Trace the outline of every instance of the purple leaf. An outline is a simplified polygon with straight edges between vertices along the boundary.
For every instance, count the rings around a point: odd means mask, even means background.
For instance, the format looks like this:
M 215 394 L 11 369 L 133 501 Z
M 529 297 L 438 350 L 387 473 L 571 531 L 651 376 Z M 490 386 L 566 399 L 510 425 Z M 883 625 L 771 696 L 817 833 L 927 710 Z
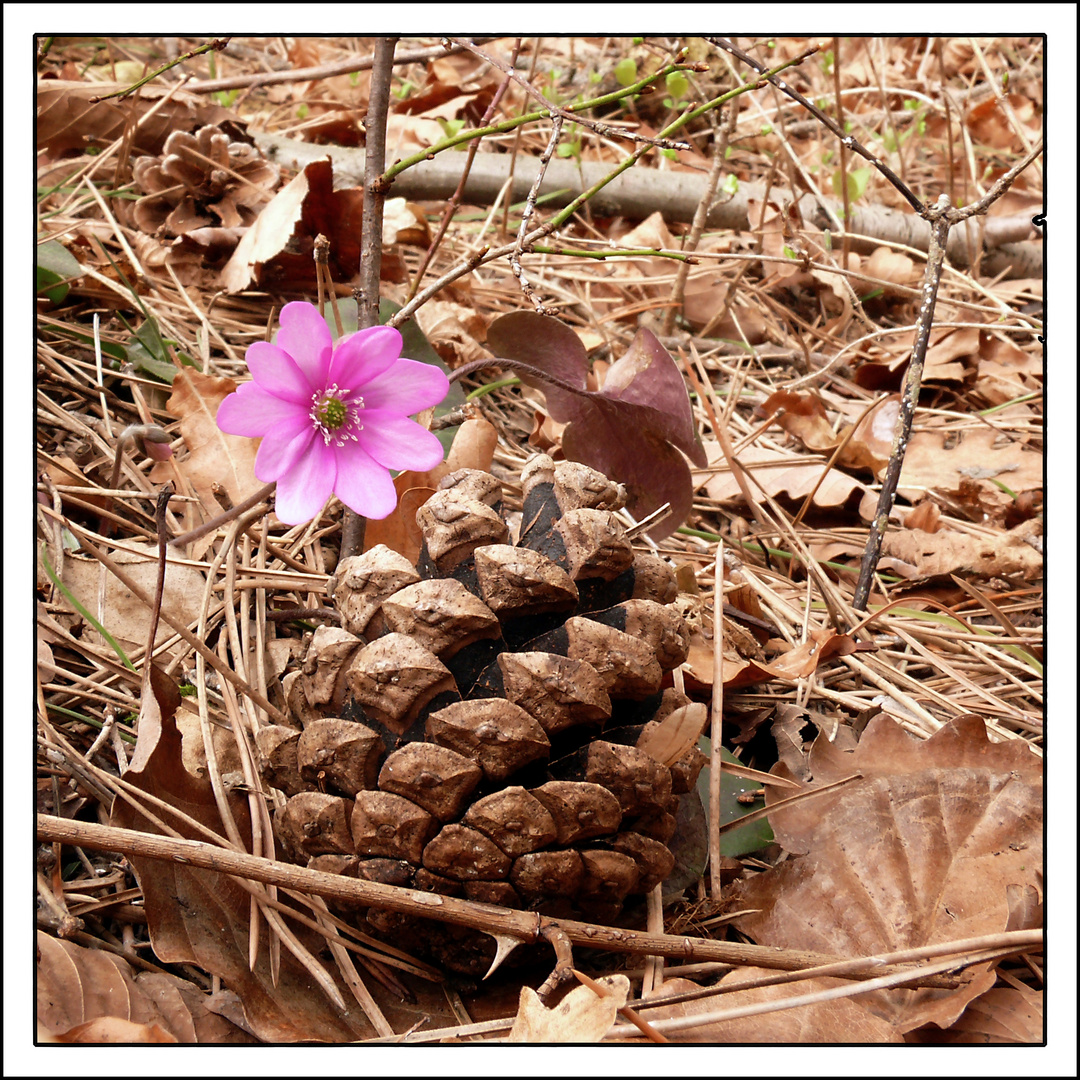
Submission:
M 671 515 L 649 531 L 657 541 L 669 535 L 684 521 L 692 505 L 692 482 L 689 466 L 679 450 L 703 467 L 707 460 L 696 430 L 683 377 L 675 361 L 650 331 L 640 329 L 626 354 L 609 369 L 601 391 L 587 391 L 588 353 L 575 333 L 556 319 L 527 312 L 516 312 L 496 320 L 489 329 L 487 344 L 502 364 L 518 373 L 524 383 L 544 391 L 551 418 L 567 425 L 561 443 L 566 456 L 595 468 L 628 487 L 630 513 L 640 520 L 665 503 L 671 503 Z M 489 363 L 478 362 L 456 371 L 456 377 Z

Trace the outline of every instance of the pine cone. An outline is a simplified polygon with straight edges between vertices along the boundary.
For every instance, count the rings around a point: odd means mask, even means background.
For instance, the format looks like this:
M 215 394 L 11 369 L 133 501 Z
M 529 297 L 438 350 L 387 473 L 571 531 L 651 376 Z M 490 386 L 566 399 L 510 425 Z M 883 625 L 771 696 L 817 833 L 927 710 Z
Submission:
M 489 474 L 466 469 L 449 475 L 416 516 L 425 538 L 417 567 L 382 545 L 341 563 L 334 599 L 343 627 L 316 630 L 301 669 L 285 678 L 286 698 L 303 731 L 271 726 L 257 736 L 263 775 L 287 796 L 275 826 L 286 856 L 319 868 L 559 916 L 608 921 L 619 915 L 626 898 L 647 892 L 671 873 L 675 859 L 667 845 L 673 834 L 679 794 L 691 790 L 705 758 L 695 747 L 700 724 L 674 748 L 657 722 L 684 729 L 705 710 L 661 683 L 687 657 L 688 630 L 671 604 L 677 594 L 672 568 L 655 556 L 634 552 L 614 511 L 624 500 L 623 490 L 592 469 L 539 456 L 523 470 L 522 537 L 513 545 L 502 512 L 502 484 Z M 492 940 L 383 912 L 368 911 L 367 924 L 459 971 L 482 974 L 494 951 Z
M 144 232 L 173 238 L 213 224 L 233 229 L 252 224 L 269 191 L 276 187 L 280 177 L 277 167 L 265 159 L 256 147 L 242 142 L 233 142 L 217 126 L 204 126 L 193 135 L 179 130 L 172 132 L 166 141 L 161 157 L 139 157 L 132 164 L 133 179 L 145 195 L 135 202 L 133 214 L 136 225 Z

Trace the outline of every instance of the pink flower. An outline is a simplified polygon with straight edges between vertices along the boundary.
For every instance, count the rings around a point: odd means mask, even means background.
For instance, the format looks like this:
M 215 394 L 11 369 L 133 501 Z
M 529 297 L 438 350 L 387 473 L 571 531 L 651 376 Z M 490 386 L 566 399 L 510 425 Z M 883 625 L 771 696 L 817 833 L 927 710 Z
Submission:
M 403 339 L 396 329 L 380 326 L 350 334 L 334 344 L 327 323 L 310 303 L 292 302 L 282 309 L 276 343 L 256 342 L 248 348 L 246 357 L 253 379 L 222 401 L 217 414 L 218 427 L 231 434 L 263 438 L 255 460 L 255 475 L 264 482 L 277 481 L 276 514 L 285 524 L 297 524 L 314 518 L 332 493 L 357 513 L 375 519 L 387 517 L 398 503 L 389 469 L 428 471 L 444 459 L 441 442 L 407 416 L 439 403 L 449 391 L 448 379 L 438 367 L 399 357 Z

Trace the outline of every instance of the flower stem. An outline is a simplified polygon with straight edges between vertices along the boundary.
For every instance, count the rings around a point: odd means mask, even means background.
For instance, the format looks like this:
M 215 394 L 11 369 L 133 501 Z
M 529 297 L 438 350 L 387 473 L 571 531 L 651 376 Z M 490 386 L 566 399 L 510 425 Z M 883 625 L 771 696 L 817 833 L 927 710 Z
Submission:
M 362 330 L 378 325 L 379 317 L 383 209 L 388 186 L 380 178 L 385 165 L 386 127 L 396 36 L 378 38 L 375 46 L 366 125 L 365 175 L 361 242 L 360 293 L 358 300 L 358 328 Z M 359 553 L 363 547 L 366 519 L 346 507 L 343 519 L 340 559 Z

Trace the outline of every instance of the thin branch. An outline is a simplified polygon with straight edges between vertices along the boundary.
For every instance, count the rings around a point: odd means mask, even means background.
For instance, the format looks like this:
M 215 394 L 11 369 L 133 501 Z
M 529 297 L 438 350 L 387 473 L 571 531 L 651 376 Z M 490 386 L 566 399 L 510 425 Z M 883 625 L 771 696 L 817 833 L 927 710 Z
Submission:
M 512 66 L 485 52 L 464 39 L 450 38 L 451 42 L 471 52 L 516 82 L 532 97 L 540 103 L 552 118 L 559 117 L 589 128 L 602 136 L 614 139 L 626 139 L 668 149 L 683 150 L 693 149 L 689 144 L 660 137 L 647 136 L 600 122 L 581 115 L 581 111 L 597 104 L 592 102 L 563 109 L 551 102 L 525 79 L 518 74 Z M 702 71 L 704 66 L 699 63 L 679 64 L 675 62 L 669 70 L 685 70 Z M 656 81 L 660 73 L 648 77 L 647 82 Z
M 727 38 L 705 35 L 705 39 L 733 56 L 760 74 L 765 81 L 770 83 L 799 103 L 839 138 L 843 146 L 858 153 L 872 163 L 896 188 L 917 212 L 923 213 L 925 205 L 888 166 L 848 134 L 831 118 L 787 83 L 768 72 L 764 65 L 736 47 Z
M 705 228 L 727 154 L 728 145 L 736 127 L 738 115 L 738 98 L 733 101 L 725 124 L 714 131 L 714 144 L 712 154 L 712 162 L 703 193 L 695 211 L 690 231 L 683 245 L 683 251 L 690 253 L 696 250 Z M 690 266 L 684 264 L 677 272 L 663 326 L 663 333 L 671 335 L 677 312 L 683 308 L 686 285 L 690 271 Z
M 191 92 L 203 94 L 226 90 L 317 80 L 372 69 L 375 63 L 375 54 L 359 58 L 305 68 L 289 68 L 276 72 L 259 72 L 224 78 L 193 82 L 186 87 Z M 428 60 L 462 52 L 460 47 L 448 47 L 441 44 L 433 47 L 403 51 L 395 56 L 394 65 L 399 66 Z M 478 38 L 482 42 L 492 39 Z
M 177 862 L 243 879 L 270 883 L 368 907 L 372 906 L 479 930 L 485 933 L 517 937 L 534 944 L 549 927 L 562 933 L 571 945 L 637 955 L 655 954 L 685 960 L 712 960 L 725 963 L 759 966 L 777 970 L 800 970 L 808 966 L 840 962 L 843 958 L 810 952 L 668 934 L 656 934 L 542 916 L 534 912 L 523 911 L 312 870 L 203 843 L 37 813 L 36 828 L 38 841 L 66 843 L 93 849 Z M 955 989 L 961 982 L 948 976 L 924 977 L 917 967 L 879 968 L 873 974 L 895 973 L 909 984 Z
M 387 186 L 381 177 L 385 162 L 387 119 L 396 37 L 383 37 L 378 40 L 374 55 L 366 127 L 365 177 L 361 231 L 361 258 L 358 303 L 358 328 L 362 330 L 379 325 L 383 211 Z M 358 553 L 363 549 L 366 519 L 346 506 L 343 518 L 340 560 Z
M 552 123 L 552 131 L 548 143 L 539 160 L 540 167 L 526 201 L 523 211 L 516 242 L 510 256 L 511 269 L 518 281 L 524 294 L 532 303 L 538 314 L 552 314 L 536 297 L 533 289 L 526 277 L 521 265 L 521 258 L 529 223 L 535 210 L 537 195 L 548 165 L 554 153 L 560 137 L 563 121 L 561 116 L 554 116 Z
M 224 50 L 231 39 L 227 37 L 222 39 L 215 39 L 206 44 L 180 56 L 141 78 L 124 89 L 89 98 L 89 103 L 94 104 L 111 99 L 122 99 L 152 81 L 165 72 L 179 64 L 207 52 Z
M 480 140 L 476 139 L 469 143 L 468 149 L 460 180 L 453 194 L 445 207 L 434 237 L 422 258 L 411 288 L 408 299 L 415 295 L 438 248 L 464 196 L 465 188 L 472 166 L 480 145 Z M 508 75 L 498 87 L 481 119 L 481 126 L 489 123 L 512 80 Z M 512 51 L 511 65 L 515 64 L 521 45 L 521 38 L 516 38 Z

